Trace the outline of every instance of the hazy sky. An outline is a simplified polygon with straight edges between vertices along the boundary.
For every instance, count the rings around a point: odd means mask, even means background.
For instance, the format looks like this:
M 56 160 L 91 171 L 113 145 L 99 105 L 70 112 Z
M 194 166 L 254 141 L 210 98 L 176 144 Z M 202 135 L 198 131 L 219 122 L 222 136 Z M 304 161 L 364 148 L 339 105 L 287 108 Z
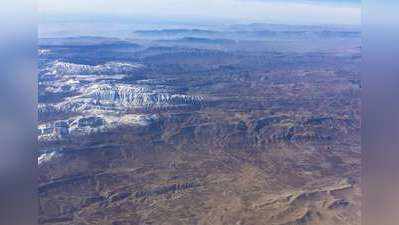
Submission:
M 46 15 L 62 15 L 69 14 L 80 15 L 99 14 L 121 16 L 128 16 L 133 18 L 146 19 L 163 19 L 187 21 L 210 21 L 219 22 L 226 21 L 246 23 L 257 22 L 299 24 L 360 24 L 361 14 L 360 2 L 357 0 L 39 0 L 39 12 Z

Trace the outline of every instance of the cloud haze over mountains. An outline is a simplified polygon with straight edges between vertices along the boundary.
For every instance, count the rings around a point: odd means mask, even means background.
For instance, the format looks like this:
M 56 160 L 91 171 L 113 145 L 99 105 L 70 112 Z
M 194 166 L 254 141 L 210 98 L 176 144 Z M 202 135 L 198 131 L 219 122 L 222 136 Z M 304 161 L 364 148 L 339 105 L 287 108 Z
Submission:
M 113 16 L 114 15 L 136 18 L 183 20 L 189 22 L 202 22 L 206 21 L 219 22 L 261 22 L 276 23 L 299 24 L 360 24 L 361 16 L 360 1 L 354 0 L 323 0 L 319 1 L 313 0 L 276 0 L 272 1 L 262 0 L 200 0 L 189 1 L 177 0 L 150 0 L 144 1 L 132 0 L 115 0 L 111 1 L 93 0 L 39 0 L 39 12 L 44 15 L 57 14 L 59 15 L 64 14 L 85 15 L 92 14 Z

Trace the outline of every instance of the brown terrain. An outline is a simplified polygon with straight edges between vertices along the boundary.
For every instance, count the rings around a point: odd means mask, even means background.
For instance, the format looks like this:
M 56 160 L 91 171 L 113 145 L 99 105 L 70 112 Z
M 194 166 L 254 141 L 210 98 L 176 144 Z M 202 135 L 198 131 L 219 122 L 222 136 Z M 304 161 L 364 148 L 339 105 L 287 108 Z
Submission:
M 158 80 L 188 96 L 201 96 L 201 101 L 177 105 L 136 107 L 129 108 L 130 113 L 157 116 L 155 120 L 145 125 L 132 125 L 126 124 L 96 132 L 50 139 L 39 140 L 41 154 L 56 152 L 57 156 L 39 164 L 39 223 L 62 225 L 132 225 L 136 224 L 175 225 L 360 225 L 360 88 L 360 78 L 357 66 L 360 61 L 360 48 L 347 48 L 331 51 L 309 52 L 278 52 L 262 50 L 247 52 L 240 50 L 230 51 L 204 47 L 200 50 L 186 47 L 139 47 L 131 52 L 116 54 L 117 50 L 105 47 L 100 58 L 98 52 L 101 48 L 78 50 L 70 46 L 41 46 L 54 52 L 44 57 L 42 68 L 54 59 L 84 64 L 72 59 L 90 57 L 97 64 L 108 61 L 108 57 L 119 57 L 122 61 L 139 62 L 145 66 L 133 72 L 131 76 L 143 76 L 134 80 L 126 80 L 125 84 L 132 85 L 141 80 Z M 73 114 L 42 115 L 41 122 L 70 118 Z M 61 97 L 50 100 L 54 102 L 66 100 Z M 45 88 L 48 83 L 42 82 L 40 88 Z

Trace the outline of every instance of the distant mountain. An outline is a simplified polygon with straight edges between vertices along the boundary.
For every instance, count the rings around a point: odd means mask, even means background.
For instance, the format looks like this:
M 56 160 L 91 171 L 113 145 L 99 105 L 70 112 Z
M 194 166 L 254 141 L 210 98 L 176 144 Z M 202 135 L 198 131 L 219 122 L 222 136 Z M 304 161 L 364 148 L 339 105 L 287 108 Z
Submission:
M 182 43 L 199 44 L 224 44 L 235 43 L 235 41 L 234 40 L 226 39 L 217 39 L 205 38 L 189 37 L 185 37 L 180 39 L 174 40 L 166 40 L 166 42 L 175 42 Z
M 94 46 L 94 47 L 98 46 L 107 47 L 105 46 L 114 47 L 139 47 L 139 45 L 138 44 L 116 38 L 111 38 L 91 36 L 80 36 L 76 37 L 56 38 L 40 38 L 39 41 L 39 46 L 44 47 L 55 47 L 59 46 L 66 47 L 87 47 Z
M 133 33 L 139 38 L 148 38 L 162 40 L 169 40 L 194 43 L 219 44 L 225 43 L 234 40 L 263 40 L 266 38 L 281 38 L 285 39 L 287 38 L 291 39 L 304 38 L 338 38 L 347 37 L 351 38 L 356 37 L 360 37 L 361 31 L 357 27 L 351 26 L 306 26 L 269 24 L 256 23 L 252 24 L 236 25 L 228 27 L 225 31 L 190 29 L 176 29 L 154 30 L 137 31 Z
M 221 32 L 217 31 L 208 30 L 198 29 L 163 29 L 159 30 L 141 30 L 133 32 L 136 34 L 143 35 L 196 35 L 194 34 L 201 35 L 209 35 L 218 34 Z
M 320 31 L 324 30 L 337 31 L 360 31 L 361 27 L 360 26 L 350 25 L 295 25 L 279 24 L 257 23 L 251 23 L 249 24 L 237 24 L 229 26 L 230 31 L 231 30 L 238 31 L 260 31 L 264 30 L 281 31 Z

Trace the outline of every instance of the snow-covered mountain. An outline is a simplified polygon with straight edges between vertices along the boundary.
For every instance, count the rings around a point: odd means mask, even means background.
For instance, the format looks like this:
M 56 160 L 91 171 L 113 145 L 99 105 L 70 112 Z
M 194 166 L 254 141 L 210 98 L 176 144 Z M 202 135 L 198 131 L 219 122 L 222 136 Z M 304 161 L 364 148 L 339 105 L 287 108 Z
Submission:
M 157 120 L 157 116 L 149 114 L 124 114 L 112 113 L 104 111 L 102 112 L 97 111 L 90 115 L 84 115 L 73 117 L 63 120 L 58 120 L 50 122 L 44 123 L 38 125 L 39 135 L 39 140 L 55 140 L 76 136 L 91 134 L 93 133 L 106 131 L 123 125 L 132 126 L 146 126 Z
M 181 88 L 162 82 L 140 82 L 140 80 L 128 83 L 123 79 L 128 76 L 136 76 L 129 73 L 144 65 L 136 63 L 109 62 L 98 66 L 84 65 L 55 61 L 48 64 L 42 71 L 39 81 L 40 95 L 42 100 L 38 105 L 38 115 L 47 118 L 58 118 L 54 121 L 47 121 L 39 125 L 39 140 L 50 140 L 73 136 L 82 135 L 103 131 L 124 125 L 141 126 L 146 126 L 156 119 L 151 109 L 161 109 L 165 107 L 177 107 L 191 105 L 198 105 L 204 103 L 204 97 L 189 95 L 181 91 Z M 132 109 L 143 109 L 148 111 L 144 114 L 131 114 Z
M 97 84 L 88 88 L 86 96 L 87 96 L 96 101 L 97 104 L 119 104 L 128 107 L 148 107 L 157 106 L 159 107 L 171 105 L 196 104 L 200 103 L 203 99 L 203 98 L 199 96 L 189 96 L 189 95 L 173 93 L 174 90 L 170 88 L 153 86 L 133 85 L 111 85 L 107 84 L 97 85 Z
M 55 61 L 47 66 L 44 70 L 46 75 L 94 75 L 117 74 L 121 74 L 130 73 L 143 66 L 140 64 L 120 62 L 108 62 L 104 64 L 96 65 L 88 65 L 71 63 L 59 61 Z

